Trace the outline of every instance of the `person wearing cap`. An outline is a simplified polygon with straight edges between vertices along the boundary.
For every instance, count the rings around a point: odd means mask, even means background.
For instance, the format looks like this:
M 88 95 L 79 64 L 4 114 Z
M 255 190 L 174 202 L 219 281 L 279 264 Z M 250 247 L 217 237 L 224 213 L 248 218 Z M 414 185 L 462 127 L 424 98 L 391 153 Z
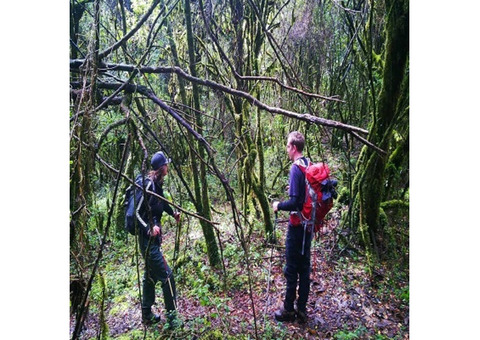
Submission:
M 155 196 L 147 193 L 145 200 L 149 205 L 143 204 L 144 198 L 141 198 L 137 208 L 136 217 L 140 224 L 139 241 L 140 248 L 145 261 L 145 271 L 143 281 L 142 312 L 142 319 L 145 324 L 150 324 L 159 322 L 162 317 L 152 312 L 151 307 L 155 301 L 155 285 L 159 280 L 161 283 L 168 322 L 170 326 L 175 326 L 176 318 L 176 295 L 175 282 L 171 269 L 168 265 L 163 255 L 161 248 L 162 237 L 161 218 L 164 211 L 175 219 L 178 223 L 180 216 L 180 212 L 174 212 L 172 208 L 169 204 Z M 146 190 L 153 192 L 164 198 L 163 187 L 164 178 L 168 172 L 168 165 L 171 161 L 161 152 L 156 152 L 151 159 L 151 165 L 152 169 L 148 174 L 145 183 Z

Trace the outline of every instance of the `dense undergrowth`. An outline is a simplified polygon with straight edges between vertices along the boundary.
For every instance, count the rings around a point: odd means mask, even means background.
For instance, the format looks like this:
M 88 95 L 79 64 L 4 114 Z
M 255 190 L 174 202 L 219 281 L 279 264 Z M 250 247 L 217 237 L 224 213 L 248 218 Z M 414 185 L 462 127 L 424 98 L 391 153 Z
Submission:
M 154 309 L 163 316 L 158 326 L 144 327 L 141 322 L 139 290 L 143 273 L 143 260 L 136 257 L 134 237 L 118 234 L 108 243 L 102 263 L 90 294 L 88 311 L 81 335 L 81 339 L 253 339 L 257 335 L 261 339 L 408 339 L 409 315 L 408 253 L 399 254 L 397 261 L 378 263 L 373 275 L 369 275 L 363 255 L 348 244 L 341 245 L 338 220 L 331 219 L 327 233 L 313 243 L 312 260 L 311 290 L 307 310 L 310 319 L 306 325 L 295 323 L 280 324 L 273 319 L 273 312 L 281 306 L 285 281 L 283 276 L 285 223 L 277 224 L 278 244 L 274 247 L 265 244 L 261 225 L 254 221 L 249 241 L 249 263 L 226 216 L 219 218 L 222 222 L 218 227 L 221 232 L 225 273 L 222 268 L 212 269 L 208 264 L 205 245 L 199 225 L 183 217 L 183 228 L 189 232 L 181 238 L 179 251 L 174 262 L 175 225 L 168 218 L 164 226 L 163 251 L 168 262 L 174 268 L 178 295 L 178 308 L 184 327 L 174 330 L 164 329 L 163 300 L 159 284 Z M 249 292 L 247 264 L 252 272 L 252 296 Z M 255 311 L 257 332 L 254 325 L 253 307 Z M 74 319 L 72 315 L 70 331 L 74 328 Z

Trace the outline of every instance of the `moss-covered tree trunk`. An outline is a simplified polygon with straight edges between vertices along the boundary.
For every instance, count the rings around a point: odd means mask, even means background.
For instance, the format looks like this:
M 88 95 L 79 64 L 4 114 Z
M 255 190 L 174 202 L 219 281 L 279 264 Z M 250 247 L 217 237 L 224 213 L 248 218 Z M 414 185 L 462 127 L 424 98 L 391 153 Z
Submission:
M 178 55 L 177 48 L 173 35 L 173 33 L 170 21 L 167 20 L 166 25 L 167 32 L 169 44 L 172 52 L 172 60 L 175 66 L 181 67 Z M 177 77 L 179 86 L 180 97 L 183 105 L 187 106 L 188 104 L 186 92 L 184 79 L 180 77 Z M 177 236 L 175 242 L 174 258 L 174 262 L 177 261 L 177 257 L 179 253 L 180 245 L 180 241 L 182 233 L 182 225 L 180 222 L 177 226 Z M 192 203 L 196 206 L 197 211 L 201 211 L 201 205 L 198 204 L 196 198 L 191 195 Z M 189 139 L 189 144 L 192 146 L 193 140 L 190 134 L 186 137 Z M 197 188 L 198 183 L 198 178 L 196 182 L 197 184 L 193 187 Z M 164 5 L 163 1 L 160 3 L 163 8 Z M 193 159 L 191 154 L 189 159 Z M 193 169 L 194 164 L 192 164 Z
M 269 241 L 273 241 L 274 240 L 270 206 L 266 192 L 265 166 L 263 142 L 262 115 L 262 111 L 257 110 L 256 130 L 255 148 L 258 159 L 258 176 L 254 173 L 253 185 L 254 191 L 259 201 L 262 212 L 265 229 L 265 232 Z M 252 12 L 251 38 L 253 47 L 250 53 L 252 59 L 251 63 L 253 70 L 252 74 L 256 75 L 260 75 L 259 59 L 261 48 L 265 39 L 265 35 L 263 31 L 262 25 Z M 263 19 L 266 19 L 273 5 L 271 2 L 262 2 L 260 9 Z M 255 91 L 255 97 L 260 98 L 259 88 L 257 87 Z
M 386 41 L 385 60 L 382 86 L 379 96 L 377 113 L 373 118 L 369 140 L 376 145 L 388 152 L 391 143 L 392 135 L 397 123 L 403 123 L 397 118 L 404 109 L 404 92 L 408 90 L 409 21 L 409 0 L 386 0 L 387 15 L 386 24 Z M 385 189 L 385 169 L 388 157 L 380 154 L 368 148 L 364 147 L 360 158 L 358 172 L 353 185 L 358 191 L 356 202 L 358 209 L 358 214 L 359 227 L 369 260 L 371 264 L 373 253 L 378 257 L 385 247 L 379 220 L 381 198 Z
M 197 160 L 195 159 L 196 155 L 191 152 L 192 167 L 192 171 L 194 179 L 195 191 L 197 204 L 203 217 L 211 221 L 210 201 L 209 200 L 206 166 L 204 162 L 199 161 L 199 165 L 200 173 L 198 173 Z M 210 265 L 216 267 L 220 265 L 220 260 L 218 246 L 216 242 L 214 230 L 212 225 L 204 221 L 200 221 L 206 242 Z M 191 21 L 191 15 L 190 0 L 185 0 L 185 17 L 187 32 L 187 36 L 190 74 L 196 78 L 195 53 L 194 40 Z M 195 118 L 198 132 L 202 134 L 203 125 L 202 121 L 202 117 L 200 113 L 200 103 L 198 85 L 193 82 L 193 101 L 195 112 Z M 203 160 L 206 153 L 204 147 L 198 143 L 198 153 Z
M 273 226 L 270 214 L 270 207 L 265 190 L 264 159 L 261 129 L 261 112 L 257 110 L 256 126 L 257 130 L 255 140 L 253 140 L 249 132 L 253 129 L 250 125 L 251 120 L 251 116 L 248 105 L 243 105 L 243 100 L 239 98 L 234 98 L 236 131 L 242 143 L 236 155 L 240 158 L 245 157 L 239 172 L 239 177 L 242 186 L 243 202 L 246 217 L 248 208 L 248 198 L 251 189 L 258 200 L 262 214 L 267 238 L 270 239 L 273 232 Z M 234 1 L 231 3 L 232 15 L 232 22 L 235 30 L 234 55 L 235 71 L 241 75 L 245 74 L 258 74 L 258 59 L 264 36 L 261 25 L 252 10 L 249 17 L 245 18 L 244 13 L 244 5 L 242 1 Z M 249 90 L 248 85 L 244 80 L 237 78 L 237 88 L 243 90 Z M 269 7 L 263 4 L 260 9 L 262 13 L 266 13 Z M 249 89 L 254 93 L 255 97 L 259 96 L 258 92 L 254 89 Z M 251 47 L 246 53 L 245 46 Z M 244 26 L 245 20 L 250 22 Z M 247 66 L 243 61 L 247 59 Z M 250 28 L 244 31 L 244 27 Z M 247 38 L 247 44 L 244 43 Z

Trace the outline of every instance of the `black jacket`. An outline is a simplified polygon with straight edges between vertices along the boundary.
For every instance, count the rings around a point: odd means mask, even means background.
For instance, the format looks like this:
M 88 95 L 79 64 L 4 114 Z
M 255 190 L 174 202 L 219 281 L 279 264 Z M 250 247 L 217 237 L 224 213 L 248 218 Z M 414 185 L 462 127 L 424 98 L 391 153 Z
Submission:
M 170 205 L 164 201 L 157 197 L 147 192 L 146 198 L 142 195 L 138 204 L 136 216 L 140 224 L 144 228 L 140 228 L 143 232 L 144 235 L 146 235 L 151 226 L 160 225 L 161 218 L 164 211 L 170 215 L 170 216 L 174 216 L 174 212 Z M 146 183 L 145 187 L 146 191 L 150 191 L 164 197 L 163 186 L 163 182 L 157 182 L 155 183 L 149 179 L 144 182 Z M 148 210 L 146 204 L 144 204 L 148 202 L 149 208 Z M 151 215 L 150 219 L 149 212 L 150 209 Z

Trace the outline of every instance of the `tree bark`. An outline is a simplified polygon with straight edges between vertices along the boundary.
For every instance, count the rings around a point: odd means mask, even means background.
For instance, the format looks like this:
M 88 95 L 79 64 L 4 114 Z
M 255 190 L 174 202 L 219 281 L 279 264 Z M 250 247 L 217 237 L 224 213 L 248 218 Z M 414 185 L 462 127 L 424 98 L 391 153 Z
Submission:
M 409 33 L 409 4 L 408 0 L 386 0 L 387 17 L 386 24 L 387 39 L 386 43 L 385 60 L 382 87 L 379 95 L 377 116 L 372 125 L 369 141 L 385 150 L 389 150 L 393 131 L 402 120 L 397 119 L 399 115 L 404 109 L 403 92 L 408 90 L 405 81 L 408 77 Z M 386 245 L 382 236 L 383 234 L 379 220 L 380 206 L 385 188 L 385 168 L 388 157 L 380 155 L 364 147 L 361 158 L 358 163 L 360 166 L 354 183 L 359 192 L 356 199 L 359 209 L 359 227 L 369 258 L 369 262 L 372 263 L 372 255 L 379 258 Z
M 194 181 L 197 202 L 201 202 L 201 213 L 206 219 L 211 220 L 210 202 L 208 194 L 208 188 L 206 166 L 204 162 L 200 162 L 200 173 L 198 173 L 196 161 L 196 155 L 192 153 L 191 156 Z M 201 221 L 201 224 L 207 247 L 209 261 L 212 267 L 218 267 L 220 264 L 220 260 L 218 246 L 216 242 L 214 230 L 212 225 Z M 195 54 L 194 39 L 191 20 L 191 15 L 190 0 L 185 0 L 184 5 L 188 47 L 189 63 L 190 72 L 194 78 L 196 77 Z M 197 127 L 197 131 L 201 136 L 203 133 L 203 124 L 200 112 L 200 105 L 198 84 L 193 83 L 193 101 L 195 112 L 195 118 Z M 205 159 L 205 150 L 203 146 L 199 144 L 198 149 L 201 159 Z

